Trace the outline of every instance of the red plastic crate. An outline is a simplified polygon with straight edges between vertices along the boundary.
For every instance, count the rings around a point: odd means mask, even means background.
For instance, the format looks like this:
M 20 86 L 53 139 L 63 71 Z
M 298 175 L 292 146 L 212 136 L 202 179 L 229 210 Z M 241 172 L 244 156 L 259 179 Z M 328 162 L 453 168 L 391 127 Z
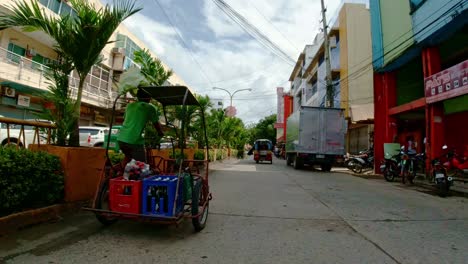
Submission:
M 111 211 L 117 212 L 139 214 L 141 213 L 141 197 L 142 181 L 124 180 L 122 176 L 114 179 L 110 179 L 110 185 L 109 202 Z

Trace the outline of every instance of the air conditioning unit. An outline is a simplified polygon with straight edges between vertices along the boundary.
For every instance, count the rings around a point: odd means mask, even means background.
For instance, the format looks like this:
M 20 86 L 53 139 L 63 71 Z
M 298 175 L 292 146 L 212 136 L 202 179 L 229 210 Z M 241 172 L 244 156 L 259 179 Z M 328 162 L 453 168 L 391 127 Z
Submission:
M 4 95 L 8 97 L 15 97 L 16 93 L 15 89 L 8 87 L 4 87 Z
M 114 47 L 113 49 L 112 47 L 112 53 L 115 54 L 123 54 L 125 53 L 125 49 L 123 48 L 118 47 Z
M 329 39 L 329 44 L 330 48 L 335 48 L 337 47 L 337 43 L 336 38 L 335 36 L 331 37 Z

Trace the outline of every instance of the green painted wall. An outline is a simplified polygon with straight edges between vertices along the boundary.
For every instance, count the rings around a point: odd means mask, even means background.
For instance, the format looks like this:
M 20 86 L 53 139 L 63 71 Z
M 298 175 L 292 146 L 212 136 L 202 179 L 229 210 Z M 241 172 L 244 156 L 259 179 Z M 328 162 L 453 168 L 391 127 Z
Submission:
M 412 61 L 408 63 L 398 70 L 396 79 L 397 87 L 397 105 L 401 105 L 415 100 L 424 97 L 424 79 L 422 69 L 422 61 L 421 57 L 418 57 Z
M 451 114 L 455 113 L 468 111 L 468 95 L 465 95 L 457 97 L 447 100 L 443 101 L 444 106 L 445 114 Z
M 414 43 L 412 27 L 412 20 L 410 14 L 410 4 L 408 0 L 380 0 L 382 27 L 382 32 L 384 56 L 384 65 L 388 64 L 410 46 Z

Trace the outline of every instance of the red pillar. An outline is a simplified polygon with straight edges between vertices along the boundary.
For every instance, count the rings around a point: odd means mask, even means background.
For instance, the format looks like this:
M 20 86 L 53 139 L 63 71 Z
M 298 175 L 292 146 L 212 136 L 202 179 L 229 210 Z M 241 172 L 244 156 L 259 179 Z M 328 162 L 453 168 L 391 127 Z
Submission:
M 385 73 L 375 73 L 374 76 L 374 142 L 375 170 L 378 174 L 380 163 L 384 158 L 384 143 L 392 143 L 397 133 L 397 126 L 395 118 L 391 117 L 388 110 L 396 105 L 396 78 L 395 73 L 391 72 Z
M 427 172 L 430 168 L 430 161 L 435 158 L 439 157 L 442 153 L 442 147 L 444 143 L 444 127 L 443 123 L 444 115 L 443 107 L 442 103 L 434 103 L 426 106 L 426 151 L 428 158 L 426 164 Z M 441 71 L 441 61 L 438 47 L 430 47 L 424 49 L 422 52 L 423 72 L 425 78 Z

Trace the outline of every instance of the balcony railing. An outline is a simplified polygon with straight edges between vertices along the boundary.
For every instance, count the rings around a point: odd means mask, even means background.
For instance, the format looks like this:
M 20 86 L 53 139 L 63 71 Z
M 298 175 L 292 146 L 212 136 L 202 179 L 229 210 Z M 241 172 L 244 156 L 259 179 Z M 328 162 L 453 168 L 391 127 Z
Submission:
M 49 68 L 47 66 L 29 59 L 0 47 L 0 78 L 37 88 L 44 90 L 48 90 L 48 81 L 44 75 Z M 117 93 L 113 91 L 109 91 L 109 82 L 101 77 L 109 76 L 109 72 L 101 67 L 95 65 L 93 69 L 94 74 L 89 73 L 86 79 L 85 85 L 83 89 L 83 101 L 90 104 L 101 107 L 108 108 L 112 107 L 113 102 L 117 95 Z M 70 87 L 72 98 L 76 98 L 78 85 L 79 81 L 73 73 L 70 76 Z
M 0 77 L 20 83 L 26 85 L 39 88 L 40 89 L 47 90 L 47 85 L 46 80 L 43 74 L 48 67 L 44 65 L 31 60 L 27 58 L 14 53 L 0 47 Z

